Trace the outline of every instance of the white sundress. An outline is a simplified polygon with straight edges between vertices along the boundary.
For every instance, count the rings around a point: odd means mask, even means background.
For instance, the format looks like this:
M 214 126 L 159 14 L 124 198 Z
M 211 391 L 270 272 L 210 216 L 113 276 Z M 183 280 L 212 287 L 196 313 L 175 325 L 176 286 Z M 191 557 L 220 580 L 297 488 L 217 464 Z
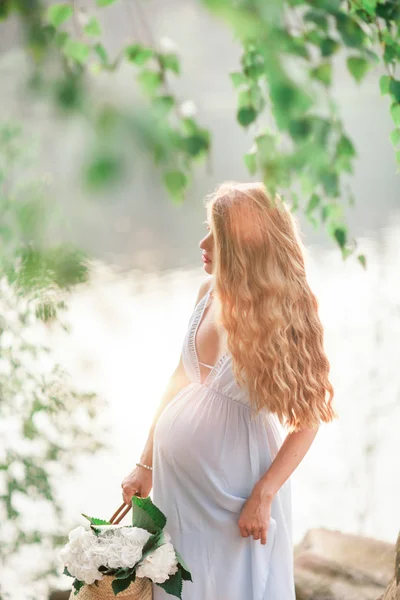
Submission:
M 265 409 L 252 419 L 247 391 L 236 383 L 229 354 L 223 354 L 202 382 L 195 342 L 196 333 L 210 295 L 210 289 L 197 304 L 190 319 L 182 350 L 184 368 L 191 382 L 178 392 L 165 407 L 156 423 L 153 440 L 153 479 L 152 500 L 167 516 L 166 530 L 171 534 L 171 541 L 182 556 L 192 575 L 192 581 L 183 581 L 182 600 L 295 600 L 293 561 L 291 492 L 290 477 L 273 498 L 267 541 L 265 545 L 251 536 L 242 537 L 237 522 L 243 505 L 254 485 L 269 468 L 283 440 L 282 429 L 276 416 Z M 153 583 L 153 600 L 169 600 L 173 597 Z

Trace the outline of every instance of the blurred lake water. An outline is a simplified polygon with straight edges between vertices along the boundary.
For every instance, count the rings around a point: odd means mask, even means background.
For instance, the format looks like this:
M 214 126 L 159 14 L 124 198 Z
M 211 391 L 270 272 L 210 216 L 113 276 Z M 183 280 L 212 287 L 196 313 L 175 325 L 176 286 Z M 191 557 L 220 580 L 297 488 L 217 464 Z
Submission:
M 400 215 L 394 213 L 389 227 L 382 229 L 374 239 L 358 239 L 359 249 L 366 254 L 368 263 L 366 272 L 352 257 L 343 262 L 337 249 L 323 250 L 317 246 L 309 246 L 307 264 L 309 283 L 319 299 L 321 317 L 325 330 L 325 346 L 331 365 L 331 380 L 335 389 L 335 402 L 340 419 L 321 428 L 310 450 L 292 477 L 294 542 L 298 542 L 309 527 L 323 527 L 368 535 L 394 542 L 397 534 L 400 487 L 396 471 L 400 422 L 400 377 L 399 362 L 400 306 L 399 261 Z M 98 393 L 108 401 L 109 449 L 79 461 L 76 474 L 56 483 L 72 526 L 83 522 L 82 512 L 107 519 L 121 503 L 121 481 L 139 459 L 154 414 L 169 378 L 178 362 L 182 342 L 201 282 L 206 275 L 201 265 L 199 251 L 199 267 L 144 276 L 137 272 L 120 273 L 102 264 L 95 264 L 91 282 L 77 290 L 70 299 L 68 317 L 72 329 L 70 336 L 55 330 L 50 333 L 50 340 L 58 359 L 69 371 L 78 387 Z

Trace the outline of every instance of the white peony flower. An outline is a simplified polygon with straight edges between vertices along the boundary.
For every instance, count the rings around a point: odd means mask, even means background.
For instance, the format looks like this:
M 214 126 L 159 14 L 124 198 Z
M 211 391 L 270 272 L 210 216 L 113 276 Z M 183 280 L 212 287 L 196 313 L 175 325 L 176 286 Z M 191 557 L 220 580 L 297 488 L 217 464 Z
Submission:
M 148 577 L 155 583 L 163 583 L 171 575 L 177 572 L 178 568 L 177 560 L 174 548 L 171 542 L 169 541 L 159 547 L 152 553 L 147 556 L 138 566 L 136 570 L 136 577 Z
M 196 114 L 197 112 L 197 108 L 195 104 L 192 100 L 188 100 L 181 103 L 179 109 L 181 115 L 185 118 L 193 118 Z

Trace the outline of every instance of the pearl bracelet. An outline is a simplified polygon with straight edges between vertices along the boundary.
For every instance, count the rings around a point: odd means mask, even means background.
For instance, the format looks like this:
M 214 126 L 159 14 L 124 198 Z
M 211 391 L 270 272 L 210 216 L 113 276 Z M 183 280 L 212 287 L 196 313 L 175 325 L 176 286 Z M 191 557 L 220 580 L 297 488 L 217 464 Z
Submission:
M 136 466 L 140 466 L 151 471 L 153 470 L 151 466 L 146 465 L 140 462 L 138 462 L 137 461 Z

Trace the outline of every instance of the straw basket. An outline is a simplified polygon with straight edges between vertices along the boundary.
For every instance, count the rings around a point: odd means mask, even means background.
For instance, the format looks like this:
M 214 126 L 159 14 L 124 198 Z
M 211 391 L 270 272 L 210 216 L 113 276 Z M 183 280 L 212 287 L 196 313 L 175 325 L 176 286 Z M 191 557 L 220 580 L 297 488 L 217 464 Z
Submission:
M 153 600 L 152 585 L 151 579 L 146 578 L 136 578 L 134 582 L 132 582 L 128 588 L 120 592 L 115 596 L 111 585 L 114 578 L 113 576 L 104 576 L 104 578 L 95 584 L 85 585 L 80 589 L 77 595 L 74 595 L 74 591 L 71 592 L 69 600 L 114 600 L 118 599 L 131 600 Z
M 98 580 L 96 583 L 83 586 L 75 596 L 73 589 L 68 600 L 115 600 L 116 597 L 112 588 L 112 583 L 115 577 L 111 575 L 105 575 L 102 580 Z M 153 600 L 153 590 L 152 581 L 148 578 L 142 578 L 138 577 L 126 589 L 118 593 L 117 599 L 132 600 Z M 112 516 L 109 522 L 112 524 L 118 524 L 129 511 L 132 506 L 127 506 L 123 503 Z

